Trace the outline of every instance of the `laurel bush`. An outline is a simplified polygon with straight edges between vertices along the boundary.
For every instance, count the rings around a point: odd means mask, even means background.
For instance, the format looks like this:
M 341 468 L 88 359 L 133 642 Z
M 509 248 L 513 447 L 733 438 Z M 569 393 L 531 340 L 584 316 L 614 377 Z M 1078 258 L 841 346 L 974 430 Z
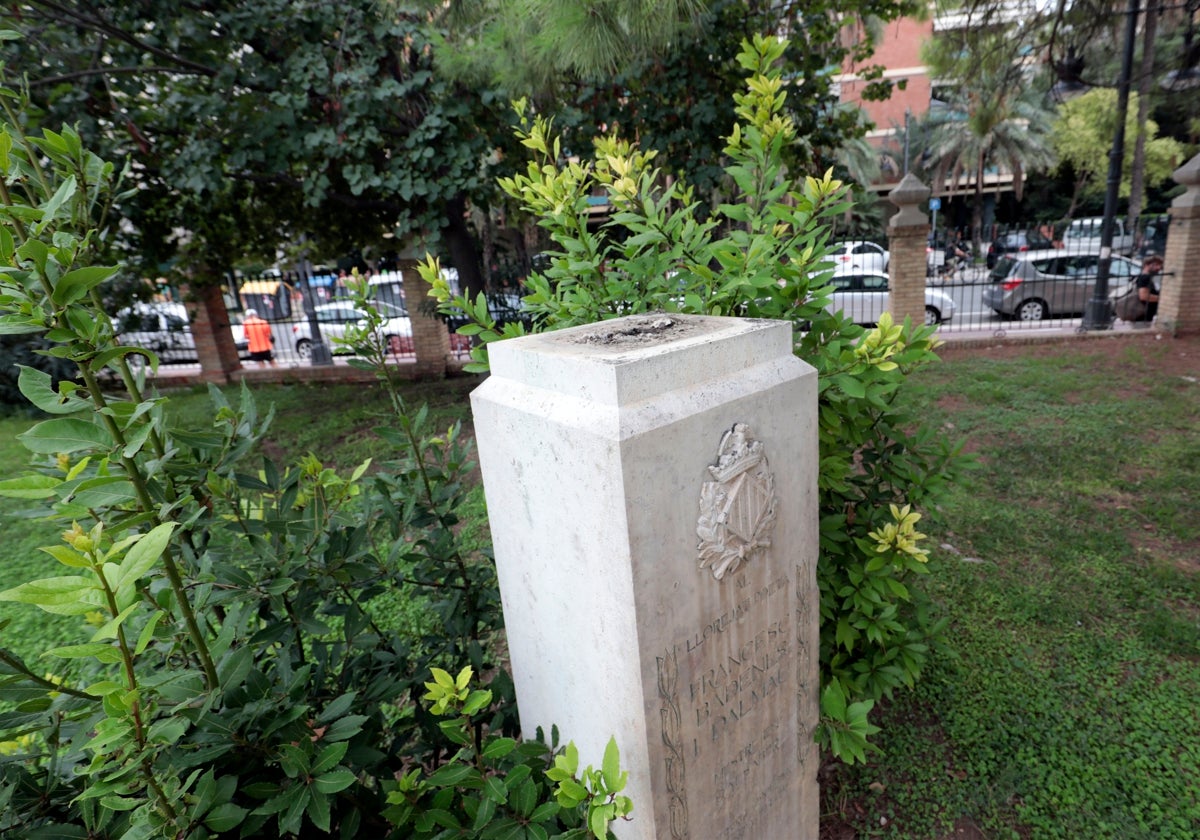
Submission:
M 549 234 L 548 267 L 527 277 L 523 305 L 528 318 L 497 326 L 483 300 L 452 295 L 432 259 L 421 267 L 446 313 L 467 313 L 471 322 L 458 331 L 477 337 L 472 369 L 486 370 L 488 343 L 524 334 L 527 322 L 544 331 L 610 318 L 656 311 L 783 319 L 794 325 L 796 353 L 819 372 L 820 604 L 823 741 L 846 761 L 863 761 L 872 727 L 866 716 L 874 701 L 915 683 L 942 628 L 915 582 L 927 569 L 916 523 L 954 477 L 955 449 L 904 407 L 899 397 L 908 374 L 936 359 L 933 327 L 893 323 L 887 314 L 870 331 L 827 309 L 833 265 L 827 258 L 831 223 L 848 209 L 847 188 L 830 176 L 795 178 L 784 169 L 782 149 L 798 139 L 786 103 L 787 83 L 775 66 L 785 45 L 774 37 L 759 37 L 738 56 L 750 77 L 725 148 L 729 200 L 705 215 L 683 177 L 668 178 L 653 166 L 654 155 L 614 136 L 598 140 L 591 161 L 567 159 L 547 117 L 528 118 L 519 102 L 520 140 L 532 155 L 525 171 L 500 184 Z M 613 211 L 599 232 L 589 226 L 591 195 L 604 194 Z

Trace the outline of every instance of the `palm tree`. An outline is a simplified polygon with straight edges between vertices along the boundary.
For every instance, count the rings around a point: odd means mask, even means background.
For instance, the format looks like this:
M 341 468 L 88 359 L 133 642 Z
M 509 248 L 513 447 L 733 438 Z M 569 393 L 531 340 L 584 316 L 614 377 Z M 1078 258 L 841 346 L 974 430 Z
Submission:
M 1016 199 L 1021 200 L 1025 173 L 1052 165 L 1054 157 L 1049 138 L 1053 114 L 1042 93 L 1027 85 L 1019 74 L 1006 67 L 998 73 L 982 73 L 972 78 L 970 88 L 962 87 L 950 93 L 943 113 L 938 116 L 931 115 L 932 124 L 925 153 L 932 171 L 935 188 L 948 180 L 954 189 L 962 178 L 975 186 L 972 212 L 972 234 L 977 254 L 981 245 L 984 177 L 989 170 L 1011 171 Z
M 882 208 L 878 206 L 877 197 L 867 189 L 881 178 L 881 151 L 875 147 L 863 136 L 853 136 L 845 139 L 834 153 L 834 160 L 851 184 L 853 201 L 844 213 L 839 233 L 848 236 L 867 231 L 877 231 L 882 225 Z M 870 125 L 862 111 L 849 103 L 839 103 L 834 110 L 853 111 L 860 123 L 861 134 L 865 135 L 867 129 Z

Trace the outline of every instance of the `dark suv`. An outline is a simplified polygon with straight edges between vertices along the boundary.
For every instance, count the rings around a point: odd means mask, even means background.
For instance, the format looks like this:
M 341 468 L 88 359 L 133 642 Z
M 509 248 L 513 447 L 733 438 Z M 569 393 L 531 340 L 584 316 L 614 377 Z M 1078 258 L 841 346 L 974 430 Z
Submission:
M 986 264 L 988 269 L 994 268 L 999 258 L 1009 253 L 1048 249 L 1053 247 L 1053 243 L 1036 231 L 1015 231 L 999 235 L 989 246 L 986 257 Z

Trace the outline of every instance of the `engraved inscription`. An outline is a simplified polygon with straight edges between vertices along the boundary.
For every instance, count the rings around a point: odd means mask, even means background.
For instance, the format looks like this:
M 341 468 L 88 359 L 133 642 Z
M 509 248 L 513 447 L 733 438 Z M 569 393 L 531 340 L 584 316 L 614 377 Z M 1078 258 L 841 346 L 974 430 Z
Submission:
M 759 551 L 769 546 L 776 515 L 775 483 L 761 441 L 753 440 L 748 425 L 739 423 L 722 436 L 716 463 L 707 468 L 713 480 L 703 482 L 700 497 L 700 515 L 697 527 L 699 562 L 699 569 L 709 569 L 715 579 L 720 580 L 735 571 Z
M 702 671 L 689 686 L 689 698 L 692 702 L 697 726 L 710 728 L 712 743 L 720 741 L 726 730 L 751 713 L 763 700 L 783 687 L 788 669 L 789 632 L 783 622 L 775 622 L 744 645 L 735 654 L 727 656 L 715 666 Z
M 687 838 L 689 814 L 684 781 L 705 792 L 704 801 L 696 800 L 690 820 L 708 819 L 720 813 L 721 837 L 750 839 L 766 826 L 772 800 L 790 788 L 797 746 L 793 722 L 797 636 L 790 623 L 795 616 L 790 575 L 782 572 L 771 580 L 739 589 L 739 601 L 673 645 L 657 661 L 667 792 L 670 799 L 671 839 Z M 749 583 L 741 575 L 737 585 Z
M 803 583 L 811 577 L 807 572 L 810 566 L 797 563 L 794 568 L 798 583 L 795 593 L 795 618 L 798 665 L 796 680 L 797 703 L 799 712 L 797 727 L 801 735 L 797 744 L 797 763 L 802 772 L 806 771 L 809 756 L 813 754 L 813 725 L 819 716 L 816 686 L 810 686 L 808 677 L 811 672 L 811 658 L 815 652 L 810 650 L 809 643 L 811 623 L 814 619 L 812 611 L 813 590 L 807 590 Z
M 783 747 L 783 738 L 780 725 L 775 722 L 766 726 L 752 739 L 731 755 L 713 772 L 712 781 L 715 798 L 718 808 L 738 802 L 738 797 L 744 795 L 744 789 L 754 768 L 772 762 Z
M 791 781 L 790 774 L 774 779 L 769 785 L 748 795 L 743 801 L 741 809 L 731 820 L 714 834 L 714 840 L 750 840 L 761 836 L 766 821 L 781 798 L 787 794 Z

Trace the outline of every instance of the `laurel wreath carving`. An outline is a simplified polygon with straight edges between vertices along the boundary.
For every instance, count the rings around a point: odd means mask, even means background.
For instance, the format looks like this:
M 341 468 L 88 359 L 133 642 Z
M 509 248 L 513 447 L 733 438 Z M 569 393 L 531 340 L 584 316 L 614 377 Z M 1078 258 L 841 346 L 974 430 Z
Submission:
M 672 840 L 685 840 L 688 836 L 688 814 L 685 785 L 685 763 L 683 750 L 682 723 L 678 694 L 678 663 L 676 650 L 672 648 L 657 658 L 658 674 L 658 693 L 664 704 L 660 711 L 662 740 L 665 748 L 664 756 L 671 834 Z

